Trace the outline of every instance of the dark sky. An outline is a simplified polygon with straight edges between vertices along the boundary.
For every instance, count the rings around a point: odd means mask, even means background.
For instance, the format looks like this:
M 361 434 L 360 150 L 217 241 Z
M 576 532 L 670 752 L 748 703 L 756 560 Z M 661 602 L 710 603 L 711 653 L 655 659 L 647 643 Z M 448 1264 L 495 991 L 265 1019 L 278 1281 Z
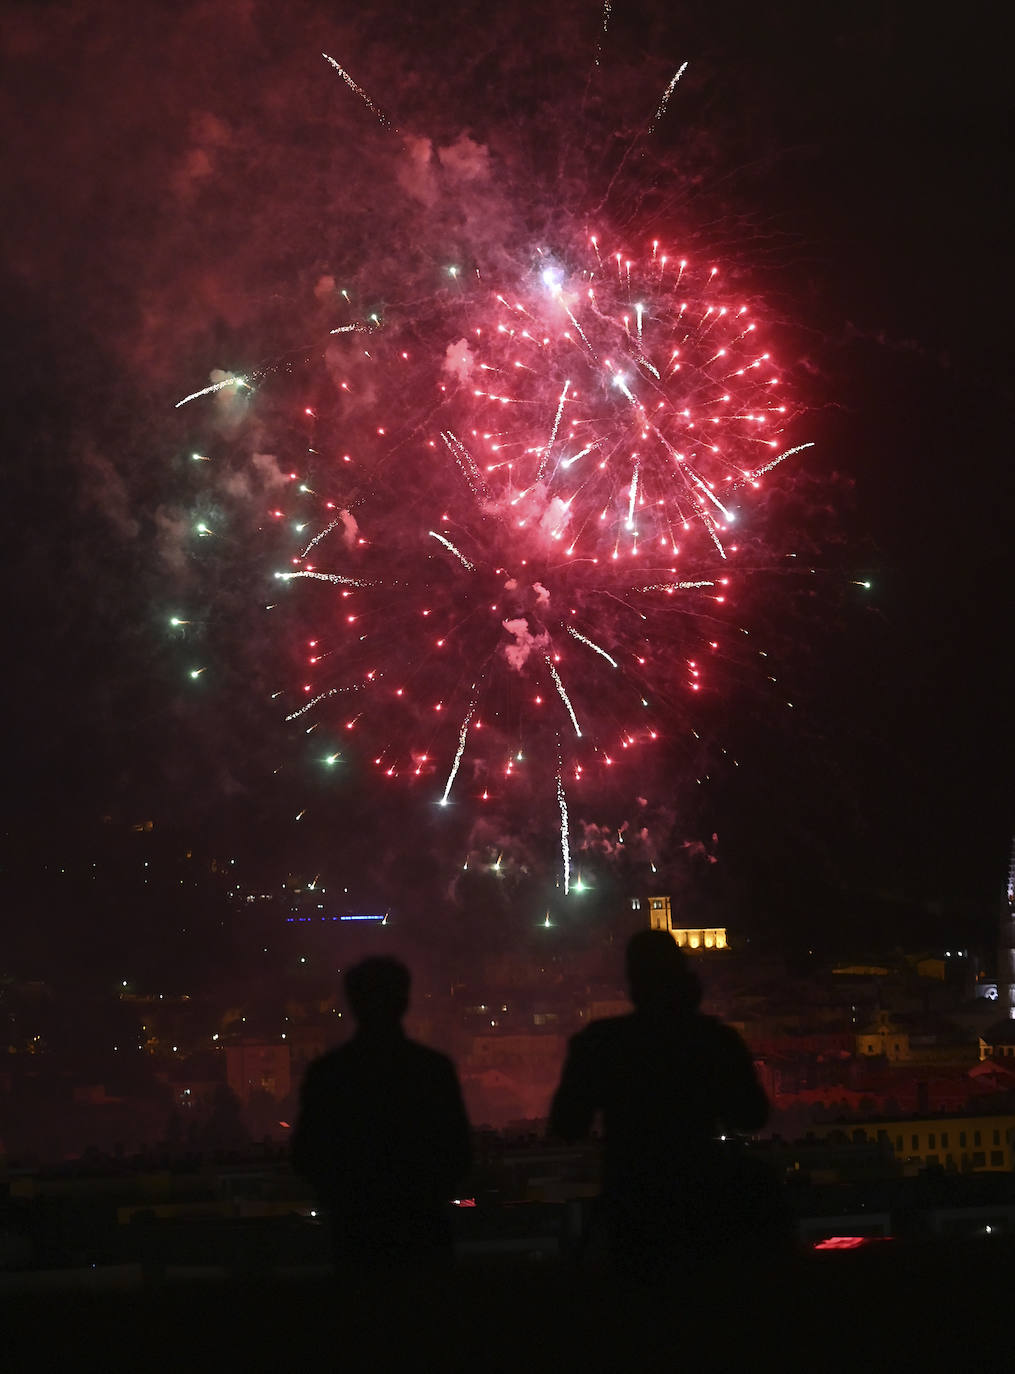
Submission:
M 742 761 L 699 787 L 691 760 L 654 815 L 672 852 L 715 831 L 731 886 L 777 925 L 850 921 L 864 905 L 944 903 L 971 940 L 994 913 L 1013 822 L 1009 668 L 1012 501 L 1007 343 L 1009 217 L 1003 148 L 1009 111 L 1001 39 L 970 6 L 939 26 L 924 6 L 615 5 L 605 38 L 596 5 L 441 5 L 427 17 L 395 3 L 338 11 L 324 4 L 195 3 L 123 5 L 5 5 L 4 347 L 7 794 L 11 836 L 38 852 L 107 811 L 220 833 L 284 864 L 299 847 L 283 830 L 295 794 L 272 778 L 280 757 L 297 791 L 301 764 L 251 676 L 240 608 L 249 594 L 242 558 L 202 563 L 182 533 L 200 496 L 184 456 L 201 441 L 201 415 L 173 407 L 217 367 L 243 369 L 320 339 L 328 325 L 313 286 L 327 273 L 386 294 L 417 287 L 435 253 L 485 251 L 552 233 L 559 206 L 579 217 L 601 202 L 625 151 L 634 149 L 601 216 L 681 231 L 730 262 L 781 322 L 812 449 L 770 497 L 781 549 L 798 548 L 820 571 L 812 578 L 759 581 L 754 605 L 799 701 L 791 728 L 751 695 L 703 706 L 703 721 Z M 497 844 L 496 832 L 446 840 L 401 797 L 393 805 L 365 783 L 329 797 L 314 783 L 316 842 L 373 885 L 411 886 L 420 853 L 432 892 L 447 891 L 452 852 Z M 436 200 L 408 186 L 404 150 L 319 58 L 333 51 L 409 139 L 485 150 L 489 184 L 444 183 Z M 200 600 L 217 635 L 216 688 L 192 693 L 165 621 L 178 605 Z M 531 817 L 503 819 L 534 868 L 554 862 Z M 673 70 L 690 63 L 653 138 L 638 141 Z M 627 819 L 628 800 L 611 796 L 573 823 Z

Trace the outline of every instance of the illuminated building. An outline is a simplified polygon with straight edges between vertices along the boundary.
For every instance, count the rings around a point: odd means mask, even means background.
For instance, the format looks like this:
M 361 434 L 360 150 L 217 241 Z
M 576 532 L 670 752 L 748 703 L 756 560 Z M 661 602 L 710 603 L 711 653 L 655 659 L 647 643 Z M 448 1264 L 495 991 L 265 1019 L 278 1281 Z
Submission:
M 918 1116 L 810 1127 L 810 1133 L 821 1139 L 847 1131 L 855 1142 L 866 1141 L 873 1143 L 887 1141 L 899 1162 L 913 1169 L 935 1166 L 966 1172 L 994 1171 L 1010 1173 L 1015 1165 L 1015 1114 Z
M 909 1033 L 896 1020 L 889 1011 L 879 1010 L 874 1021 L 856 1035 L 856 1052 L 859 1057 L 883 1056 L 890 1062 L 900 1062 L 911 1058 L 911 1047 Z
M 724 950 L 728 948 L 726 927 L 678 928 L 672 924 L 671 900 L 669 896 L 653 896 L 648 899 L 649 903 L 649 927 L 654 930 L 664 930 L 671 934 L 678 946 L 692 953 L 708 950 Z
M 253 1092 L 263 1090 L 278 1101 L 287 1097 L 291 1088 L 291 1057 L 289 1044 L 249 1040 L 239 1040 L 226 1047 L 227 1081 L 230 1088 L 243 1105 L 248 1103 Z

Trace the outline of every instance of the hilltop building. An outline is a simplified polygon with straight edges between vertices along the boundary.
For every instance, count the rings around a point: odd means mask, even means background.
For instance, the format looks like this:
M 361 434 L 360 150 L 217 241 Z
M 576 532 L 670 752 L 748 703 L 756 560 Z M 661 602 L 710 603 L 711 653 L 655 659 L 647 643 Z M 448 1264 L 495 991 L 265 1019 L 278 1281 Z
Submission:
M 674 927 L 672 921 L 671 900 L 669 896 L 652 896 L 648 898 L 650 928 L 654 930 L 664 930 L 671 934 L 678 946 L 691 953 L 697 953 L 709 950 L 728 950 L 728 946 L 726 927 L 690 928 Z

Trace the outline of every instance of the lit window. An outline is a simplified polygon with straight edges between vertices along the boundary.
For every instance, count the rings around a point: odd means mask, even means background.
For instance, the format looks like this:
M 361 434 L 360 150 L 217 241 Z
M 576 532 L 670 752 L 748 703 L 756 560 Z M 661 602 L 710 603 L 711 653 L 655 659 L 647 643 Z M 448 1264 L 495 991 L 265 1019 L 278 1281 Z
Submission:
M 641 909 L 641 903 L 639 898 L 632 898 L 630 903 L 631 909 L 637 911 Z

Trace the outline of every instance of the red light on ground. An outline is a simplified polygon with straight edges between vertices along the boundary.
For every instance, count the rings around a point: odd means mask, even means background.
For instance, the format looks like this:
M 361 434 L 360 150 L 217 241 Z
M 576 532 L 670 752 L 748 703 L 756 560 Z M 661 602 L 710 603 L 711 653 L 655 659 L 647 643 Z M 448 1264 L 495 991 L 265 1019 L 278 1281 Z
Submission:
M 844 1250 L 851 1250 L 874 1244 L 878 1244 L 890 1241 L 893 1237 L 885 1236 L 870 1236 L 866 1237 L 848 1236 L 833 1236 L 813 1244 L 813 1249 L 821 1251 Z

